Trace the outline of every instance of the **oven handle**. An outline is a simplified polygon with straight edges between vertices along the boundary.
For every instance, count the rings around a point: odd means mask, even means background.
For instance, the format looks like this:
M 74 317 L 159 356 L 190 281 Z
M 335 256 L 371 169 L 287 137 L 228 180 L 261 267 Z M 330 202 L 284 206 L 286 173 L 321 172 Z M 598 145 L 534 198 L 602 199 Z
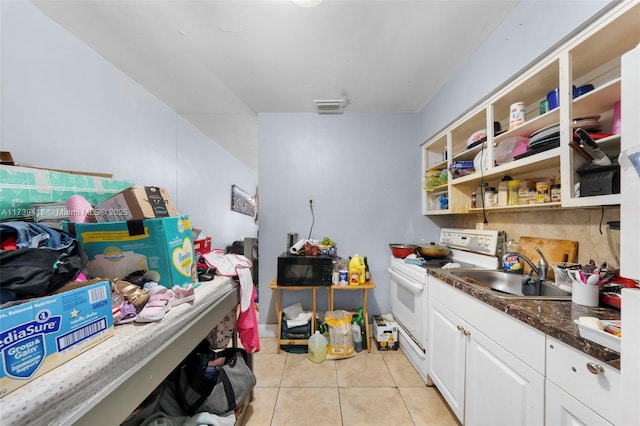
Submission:
M 394 279 L 403 287 L 410 291 L 414 294 L 418 294 L 424 291 L 424 286 L 416 284 L 394 271 L 390 269 L 388 270 Z

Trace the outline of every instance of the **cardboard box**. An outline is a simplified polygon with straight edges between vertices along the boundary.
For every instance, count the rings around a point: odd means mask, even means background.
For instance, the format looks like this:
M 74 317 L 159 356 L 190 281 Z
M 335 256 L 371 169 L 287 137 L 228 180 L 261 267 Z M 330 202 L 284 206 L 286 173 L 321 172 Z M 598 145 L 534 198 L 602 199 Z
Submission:
M 102 202 L 95 209 L 95 215 L 96 221 L 100 223 L 149 219 L 153 218 L 174 217 L 178 215 L 176 210 L 171 201 L 168 192 L 162 188 L 146 186 L 135 186 L 126 189 Z
M 197 255 L 196 257 L 202 256 L 202 255 L 210 252 L 211 250 L 211 237 L 206 237 L 206 238 L 198 240 L 194 242 L 194 249 Z
M 378 350 L 384 351 L 389 350 L 397 350 L 399 346 L 398 335 L 398 324 L 394 321 L 389 321 L 384 319 L 380 316 L 373 316 L 373 334 Z
M 2 361 L 0 368 L 0 398 L 80 354 L 114 334 L 110 285 L 108 281 L 101 282 L 66 292 L 36 299 L 0 310 L 0 354 Z
M 90 176 L 17 166 L 0 165 L 0 219 L 22 218 L 35 216 L 36 212 L 32 208 L 33 204 L 46 203 L 65 203 L 71 195 L 81 195 L 94 206 L 98 204 L 124 189 L 132 186 L 133 182 L 110 179 L 96 176 Z
M 169 288 L 175 285 L 182 286 L 197 282 L 197 270 L 195 262 L 190 220 L 187 215 L 167 218 L 149 219 L 138 221 L 98 223 L 64 223 L 64 229 L 76 236 L 88 258 L 87 268 L 92 274 L 105 278 L 123 278 L 133 272 L 141 270 L 152 270 L 160 274 L 159 284 Z

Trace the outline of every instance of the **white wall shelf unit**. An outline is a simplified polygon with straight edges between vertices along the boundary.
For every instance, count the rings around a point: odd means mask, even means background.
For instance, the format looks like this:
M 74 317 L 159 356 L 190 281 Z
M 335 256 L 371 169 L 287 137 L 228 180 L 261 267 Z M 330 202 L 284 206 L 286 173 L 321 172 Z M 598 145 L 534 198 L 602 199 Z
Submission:
M 421 145 L 424 171 L 436 167 L 442 170 L 457 161 L 474 161 L 478 155 L 477 165 L 483 165 L 472 174 L 453 179 L 450 173 L 447 185 L 448 209 L 442 209 L 432 191 L 423 190 L 423 215 L 477 213 L 482 208 L 471 208 L 471 194 L 482 182 L 496 187 L 504 175 L 519 180 L 546 180 L 561 185 L 561 202 L 493 207 L 485 209 L 505 211 L 547 208 L 581 208 L 620 204 L 621 198 L 617 188 L 602 191 L 605 195 L 581 196 L 576 189 L 583 178 L 576 171 L 587 162 L 568 145 L 575 137 L 573 129 L 580 125 L 573 120 L 597 115 L 600 129 L 592 128 L 590 132 L 602 134 L 595 138 L 600 149 L 614 160 L 621 152 L 621 137 L 614 127 L 614 111 L 621 98 L 621 56 L 640 44 L 640 2 L 622 2 L 489 97 Z M 559 147 L 516 160 L 497 165 L 495 155 L 499 145 L 508 141 L 512 143 L 515 137 L 529 138 L 536 132 L 555 125 L 559 126 Z M 510 105 L 521 101 L 525 103 L 525 123 L 509 130 Z M 559 88 L 559 107 L 541 113 L 540 103 L 546 99 L 548 92 Z M 473 133 L 487 128 L 486 143 L 467 149 L 467 142 Z M 592 83 L 594 90 L 574 98 L 573 88 Z M 494 132 L 494 123 L 499 123 L 502 130 Z M 446 188 L 437 188 L 442 194 Z

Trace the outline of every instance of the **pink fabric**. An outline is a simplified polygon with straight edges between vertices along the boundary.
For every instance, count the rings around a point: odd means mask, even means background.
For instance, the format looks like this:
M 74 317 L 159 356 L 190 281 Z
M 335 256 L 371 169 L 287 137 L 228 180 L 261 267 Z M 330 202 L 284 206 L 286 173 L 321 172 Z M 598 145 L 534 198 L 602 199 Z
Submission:
M 238 333 L 243 346 L 248 353 L 254 353 L 260 351 L 260 345 L 258 329 L 258 322 L 254 302 L 257 296 L 250 269 L 253 265 L 251 261 L 242 255 L 232 254 L 224 254 L 224 251 L 215 248 L 214 250 L 202 256 L 208 265 L 216 268 L 216 274 L 231 277 L 238 276 L 240 283 L 240 312 L 237 323 Z
M 248 353 L 254 353 L 260 351 L 260 343 L 257 322 L 257 317 L 254 303 L 252 306 L 239 314 L 237 325 L 238 329 L 238 334 L 241 341 L 242 345 Z M 254 287 L 252 294 L 252 300 L 255 300 L 257 293 Z

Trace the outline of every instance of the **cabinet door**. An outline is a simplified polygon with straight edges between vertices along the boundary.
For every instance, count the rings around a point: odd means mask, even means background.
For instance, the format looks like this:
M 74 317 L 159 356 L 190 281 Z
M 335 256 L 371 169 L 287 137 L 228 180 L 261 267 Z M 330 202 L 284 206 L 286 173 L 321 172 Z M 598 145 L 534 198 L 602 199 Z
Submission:
M 518 359 L 479 331 L 467 325 L 464 330 L 468 336 L 466 354 L 465 425 L 542 425 L 544 420 L 544 377 Z
M 551 382 L 546 380 L 546 415 L 545 420 L 547 425 L 557 426 L 594 425 L 611 425 L 611 424 L 574 398 Z
M 429 375 L 459 420 L 463 423 L 465 367 L 465 339 L 462 331 L 464 326 L 462 320 L 438 302 L 430 301 L 428 328 L 428 347 L 427 354 L 429 361 Z

